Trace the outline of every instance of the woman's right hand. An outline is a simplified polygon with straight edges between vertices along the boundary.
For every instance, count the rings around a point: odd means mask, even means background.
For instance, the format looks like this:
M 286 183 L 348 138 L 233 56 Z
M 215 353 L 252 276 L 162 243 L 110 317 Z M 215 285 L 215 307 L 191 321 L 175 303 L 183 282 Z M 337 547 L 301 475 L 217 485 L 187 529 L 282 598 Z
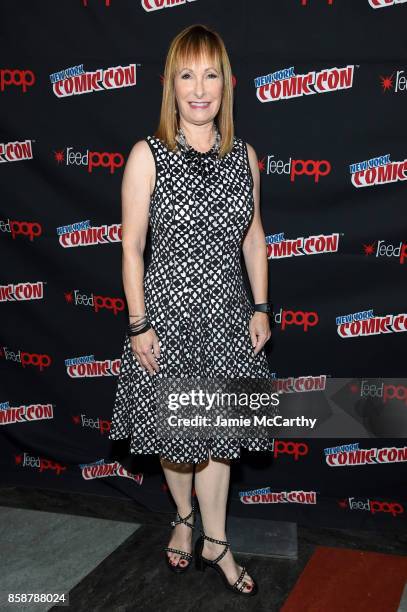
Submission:
M 152 375 L 159 371 L 159 366 L 157 360 L 160 356 L 160 350 L 158 338 L 153 328 L 151 328 L 146 331 L 135 336 L 130 336 L 131 347 L 134 355 L 142 368 L 147 371 Z

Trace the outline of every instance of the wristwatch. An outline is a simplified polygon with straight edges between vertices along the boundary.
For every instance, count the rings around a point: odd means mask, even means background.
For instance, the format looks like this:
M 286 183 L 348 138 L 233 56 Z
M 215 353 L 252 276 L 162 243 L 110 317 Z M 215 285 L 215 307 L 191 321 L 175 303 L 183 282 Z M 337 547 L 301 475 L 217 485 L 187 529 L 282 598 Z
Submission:
M 270 314 L 271 310 L 270 303 L 266 302 L 268 303 L 264 303 L 256 304 L 254 306 L 254 310 L 260 312 L 265 312 L 269 314 Z

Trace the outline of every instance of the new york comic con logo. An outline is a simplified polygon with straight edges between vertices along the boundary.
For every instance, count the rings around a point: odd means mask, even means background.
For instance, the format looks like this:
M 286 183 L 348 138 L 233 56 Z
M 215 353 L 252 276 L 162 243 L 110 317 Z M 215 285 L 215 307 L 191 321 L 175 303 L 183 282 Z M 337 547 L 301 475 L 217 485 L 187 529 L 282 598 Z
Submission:
M 375 9 L 388 7 L 393 6 L 399 4 L 403 4 L 407 2 L 407 0 L 368 0 L 369 3 L 371 7 Z
M 384 154 L 356 163 L 350 164 L 349 169 L 352 185 L 357 188 L 394 183 L 395 182 L 407 180 L 407 159 L 396 161 L 390 161 L 390 154 Z
M 88 480 L 113 476 L 118 476 L 132 479 L 139 485 L 141 485 L 143 481 L 143 473 L 133 474 L 126 470 L 121 464 L 116 461 L 111 463 L 105 463 L 105 459 L 100 460 L 89 464 L 79 464 L 79 466 L 83 479 Z
M 309 505 L 315 505 L 317 502 L 317 492 L 315 491 L 294 490 L 278 491 L 272 491 L 270 487 L 267 487 L 248 491 L 239 491 L 240 501 L 245 504 L 280 504 L 293 503 Z
M 90 378 L 112 376 L 118 376 L 120 369 L 121 359 L 114 359 L 96 360 L 93 354 L 79 357 L 69 358 L 65 360 L 66 371 L 69 377 L 74 378 Z
M 146 11 L 150 12 L 166 8 L 171 8 L 182 5 L 188 4 L 197 0 L 140 0 L 142 8 Z M 104 3 L 104 7 L 110 7 L 113 1 L 114 0 L 99 0 L 99 3 Z M 82 0 L 83 7 L 88 7 L 92 0 Z
M 299 237 L 292 239 L 285 238 L 283 232 L 276 234 L 265 236 L 267 252 L 267 259 L 280 259 L 290 257 L 331 253 L 337 253 L 339 244 L 339 233 L 327 235 L 322 234 L 309 236 Z
M 35 282 L 26 282 L 10 283 L 7 285 L 0 285 L 0 303 L 5 302 L 13 302 L 22 301 L 39 300 L 44 298 L 44 281 L 39 281 Z
M 20 161 L 29 160 L 33 159 L 32 143 L 33 141 L 28 139 L 24 141 L 10 141 L 6 143 L 0 141 L 0 163 Z
M 52 419 L 54 418 L 54 408 L 52 404 L 34 404 L 14 406 L 10 406 L 9 401 L 0 404 L 0 425 L 5 425 L 23 423 L 30 421 L 34 421 Z
M 351 338 L 364 337 L 381 334 L 398 333 L 407 331 L 407 313 L 389 314 L 380 316 L 373 314 L 373 309 L 369 309 L 336 317 L 337 331 L 338 335 L 342 338 Z
M 342 68 L 334 67 L 327 68 L 319 71 L 310 71 L 304 74 L 295 74 L 293 66 L 276 71 L 263 76 L 255 77 L 254 82 L 256 89 L 256 96 L 260 102 L 275 102 L 281 100 L 285 100 L 310 95 L 333 92 L 351 88 L 353 85 L 354 65 L 348 65 Z
M 90 219 L 78 222 L 69 225 L 57 227 L 57 233 L 59 240 L 59 244 L 64 248 L 70 248 L 90 246 L 119 242 L 122 240 L 122 228 L 121 224 L 116 224 L 97 226 L 90 226 Z
M 72 96 L 133 86 L 136 86 L 136 64 L 130 64 L 127 66 L 114 66 L 103 69 L 102 68 L 92 71 L 85 71 L 82 63 L 50 74 L 50 78 L 53 93 L 59 98 L 63 98 Z
M 384 447 L 380 448 L 374 447 L 366 449 L 359 448 L 359 442 L 335 447 L 329 447 L 324 449 L 326 462 L 329 467 L 345 467 L 389 464 L 407 462 L 407 446 L 401 447 Z
M 407 2 L 407 0 L 368 0 L 370 6 L 375 9 L 388 7 L 393 6 L 397 4 L 402 4 Z M 301 0 L 301 6 L 308 6 L 312 4 L 321 4 L 321 0 Z M 333 6 L 335 0 L 322 0 L 322 2 L 330 6 Z

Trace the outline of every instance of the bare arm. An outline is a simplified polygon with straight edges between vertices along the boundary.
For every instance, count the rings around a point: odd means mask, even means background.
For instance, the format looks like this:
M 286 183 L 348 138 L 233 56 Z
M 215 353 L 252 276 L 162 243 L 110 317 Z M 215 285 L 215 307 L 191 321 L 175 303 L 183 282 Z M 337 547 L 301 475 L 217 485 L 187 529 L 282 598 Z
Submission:
M 123 284 L 130 315 L 145 314 L 144 289 L 144 261 L 143 257 L 147 235 L 150 195 L 155 179 L 155 163 L 147 141 L 140 140 L 133 147 L 129 155 L 124 171 L 121 190 L 122 206 L 122 272 Z M 155 356 L 159 356 L 159 345 L 154 330 L 150 329 L 141 334 L 131 337 L 132 348 L 141 365 L 151 373 L 154 366 L 153 363 L 152 348 Z M 135 322 L 134 317 L 129 320 Z
M 260 212 L 260 174 L 258 164 L 257 154 L 251 145 L 247 144 L 250 168 L 252 173 L 253 181 L 254 212 L 252 221 L 243 241 L 242 248 L 245 263 L 249 278 L 254 300 L 254 303 L 264 303 L 268 301 L 268 264 L 264 230 L 262 224 Z M 255 347 L 255 354 L 257 354 L 268 340 L 271 335 L 267 313 L 255 312 L 250 323 L 250 331 L 253 347 Z
M 255 303 L 263 303 L 268 301 L 267 293 L 268 287 L 268 264 L 264 230 L 262 224 L 260 213 L 260 176 L 256 152 L 252 146 L 248 144 L 249 161 L 253 178 L 254 215 L 250 226 L 243 242 L 242 249 Z

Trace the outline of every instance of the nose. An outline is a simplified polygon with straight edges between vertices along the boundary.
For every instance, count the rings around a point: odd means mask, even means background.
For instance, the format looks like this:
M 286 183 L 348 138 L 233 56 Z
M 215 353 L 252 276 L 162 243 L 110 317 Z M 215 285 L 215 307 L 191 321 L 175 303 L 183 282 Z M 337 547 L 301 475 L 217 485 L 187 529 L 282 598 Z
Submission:
M 197 96 L 198 97 L 202 97 L 204 93 L 204 81 L 203 77 L 202 79 L 198 77 L 195 82 L 195 93 Z

